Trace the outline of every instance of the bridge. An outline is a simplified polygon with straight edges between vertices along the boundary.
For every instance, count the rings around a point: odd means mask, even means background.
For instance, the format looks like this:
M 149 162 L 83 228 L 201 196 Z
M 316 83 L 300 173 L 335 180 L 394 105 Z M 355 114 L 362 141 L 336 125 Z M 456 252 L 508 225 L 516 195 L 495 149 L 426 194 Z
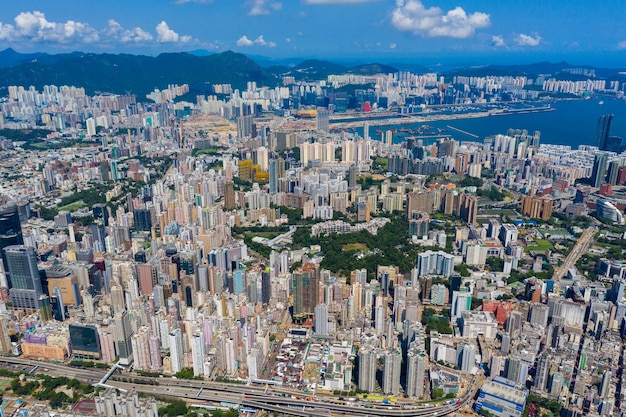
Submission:
M 120 369 L 124 369 L 120 364 L 119 360 L 118 362 L 113 365 L 110 369 L 102 378 L 98 383 L 94 384 L 94 387 L 100 387 L 118 389 L 121 391 L 125 392 L 126 390 L 115 387 L 111 385 L 105 384 L 108 380 L 118 368 Z

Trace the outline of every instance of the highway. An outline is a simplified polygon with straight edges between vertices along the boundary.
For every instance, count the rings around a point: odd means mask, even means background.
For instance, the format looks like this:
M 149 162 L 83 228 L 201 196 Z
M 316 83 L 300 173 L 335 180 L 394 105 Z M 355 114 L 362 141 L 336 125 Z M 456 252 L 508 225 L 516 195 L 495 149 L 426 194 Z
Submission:
M 578 260 L 587 250 L 593 242 L 595 234 L 599 231 L 596 225 L 591 225 L 586 229 L 578 239 L 576 243 L 565 259 L 562 265 L 554 269 L 553 279 L 557 281 L 567 274 L 567 271 L 575 265 Z
M 331 396 L 310 397 L 298 390 L 273 386 L 256 386 L 241 384 L 223 383 L 195 380 L 183 380 L 171 378 L 151 378 L 141 377 L 131 374 L 123 374 L 118 377 L 131 379 L 132 383 L 117 380 L 117 374 L 107 381 L 107 385 L 125 390 L 134 389 L 145 394 L 182 398 L 193 404 L 209 403 L 214 404 L 225 402 L 272 412 L 277 412 L 300 416 L 328 417 L 334 415 L 359 415 L 395 417 L 428 416 L 440 417 L 454 413 L 467 404 L 475 395 L 481 384 L 475 384 L 476 378 L 472 379 L 472 389 L 466 391 L 451 404 L 447 401 L 426 404 L 401 402 L 397 404 L 385 404 L 373 403 L 362 400 L 358 402 L 340 401 Z M 106 370 L 93 368 L 76 368 L 61 364 L 48 363 L 10 357 L 1 357 L 0 366 L 19 371 L 26 367 L 25 373 L 37 364 L 39 372 L 54 376 L 65 376 L 69 378 L 76 378 L 87 383 L 98 384 Z

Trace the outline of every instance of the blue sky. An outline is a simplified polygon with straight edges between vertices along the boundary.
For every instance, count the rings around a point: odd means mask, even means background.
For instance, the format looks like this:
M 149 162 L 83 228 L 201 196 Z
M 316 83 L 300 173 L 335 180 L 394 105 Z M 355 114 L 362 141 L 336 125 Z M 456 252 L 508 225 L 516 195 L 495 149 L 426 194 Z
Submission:
M 433 64 L 439 60 L 481 63 L 531 62 L 539 60 L 567 60 L 573 63 L 622 67 L 626 65 L 626 3 L 622 0 L 582 1 L 578 0 L 562 1 L 530 0 L 522 1 L 480 0 L 142 0 L 23 0 L 4 2 L 0 16 L 0 48 L 12 47 L 20 52 L 42 51 L 51 53 L 72 51 L 157 54 L 162 52 L 204 49 L 214 52 L 229 50 L 275 58 L 304 57 L 373 60 L 385 62 L 410 61 Z

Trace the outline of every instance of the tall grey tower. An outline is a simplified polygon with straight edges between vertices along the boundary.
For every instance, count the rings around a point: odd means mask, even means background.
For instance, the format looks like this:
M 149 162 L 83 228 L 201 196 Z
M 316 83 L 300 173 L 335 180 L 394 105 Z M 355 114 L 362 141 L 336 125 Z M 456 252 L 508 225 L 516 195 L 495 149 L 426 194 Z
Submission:
M 614 114 L 604 115 L 600 116 L 597 127 L 596 132 L 596 145 L 602 150 L 606 150 L 612 119 Z
M 10 203 L 0 208 L 0 249 L 4 270 L 8 274 L 9 270 L 3 249 L 9 246 L 16 245 L 23 245 L 24 243 L 19 217 L 18 208 L 15 203 Z M 9 277 L 7 277 L 8 281 L 7 286 L 11 286 Z
M 21 245 L 13 245 L 4 248 L 3 252 L 11 279 L 10 286 L 10 297 L 14 308 L 32 310 L 37 310 L 39 307 L 38 299 L 43 294 L 41 280 L 37 264 L 37 255 L 34 248 Z

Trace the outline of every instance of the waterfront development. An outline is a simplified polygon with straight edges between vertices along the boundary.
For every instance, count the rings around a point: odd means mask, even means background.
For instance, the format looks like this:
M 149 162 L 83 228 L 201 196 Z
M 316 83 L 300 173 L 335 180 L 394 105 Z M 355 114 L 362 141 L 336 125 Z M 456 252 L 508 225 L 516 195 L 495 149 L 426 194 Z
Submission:
M 542 131 L 542 143 L 570 146 L 575 149 L 579 145 L 594 145 L 597 120 L 602 114 L 625 114 L 626 104 L 623 100 L 569 100 L 551 101 L 547 104 L 535 104 L 538 111 L 525 113 L 521 112 L 505 113 L 499 112 L 479 111 L 470 113 L 426 116 L 414 116 L 402 118 L 400 123 L 397 117 L 369 121 L 370 137 L 378 139 L 388 130 L 395 130 L 394 141 L 400 143 L 408 136 L 431 136 L 424 138 L 426 143 L 432 142 L 438 137 L 447 135 L 459 141 L 469 141 L 505 132 L 511 128 Z M 616 135 L 626 137 L 626 122 L 617 119 L 613 128 Z M 357 123 L 347 124 L 348 131 L 352 126 L 357 133 L 362 134 L 364 118 Z M 423 125 L 442 130 L 433 134 L 432 129 L 422 130 Z M 423 134 L 417 133 L 424 130 Z

